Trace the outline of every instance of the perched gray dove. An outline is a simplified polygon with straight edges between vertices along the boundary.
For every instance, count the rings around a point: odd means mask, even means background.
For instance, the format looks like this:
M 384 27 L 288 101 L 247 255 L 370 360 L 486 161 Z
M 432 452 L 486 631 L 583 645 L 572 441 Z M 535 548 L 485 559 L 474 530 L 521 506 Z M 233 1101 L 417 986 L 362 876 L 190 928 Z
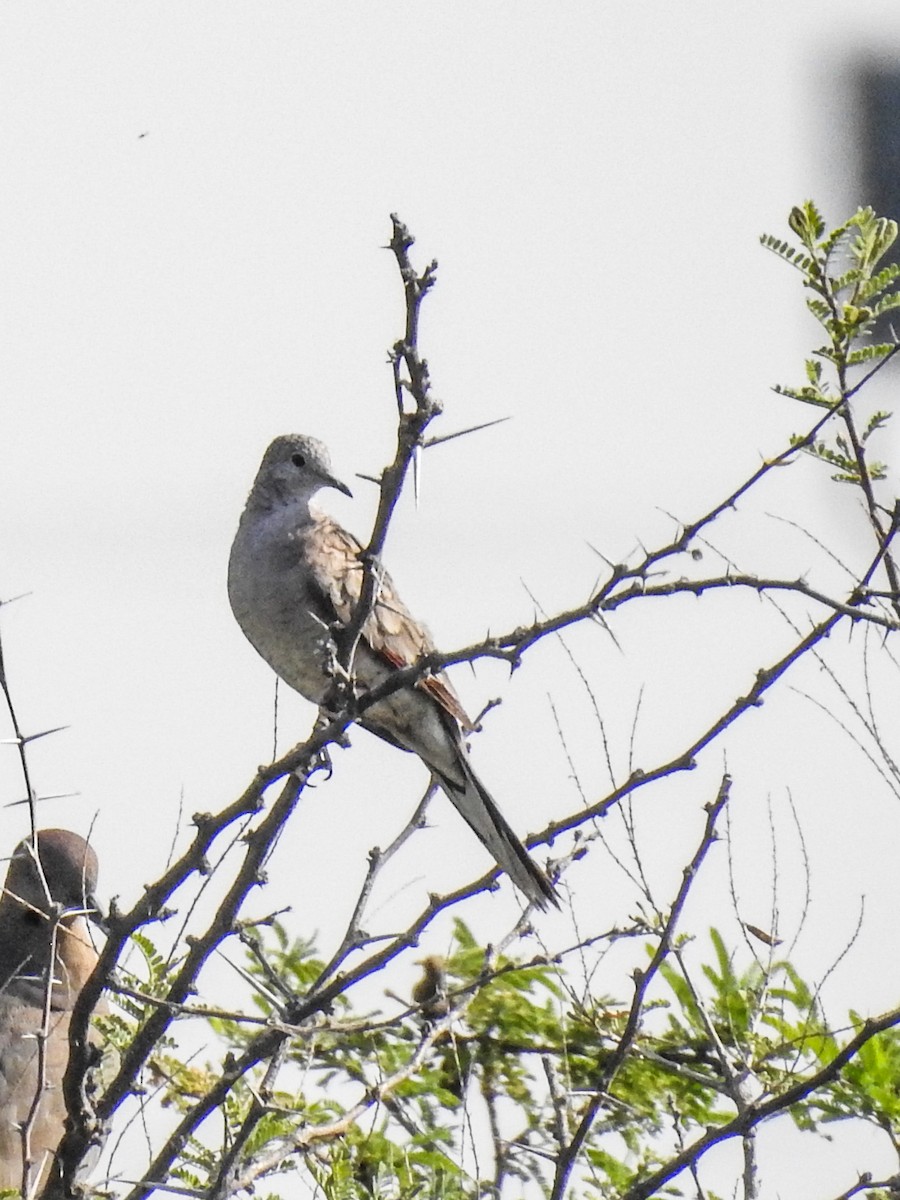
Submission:
M 99 866 L 93 849 L 78 835 L 67 830 L 49 829 L 37 832 L 39 866 L 31 840 L 21 842 L 12 856 L 0 902 L 0 1187 L 24 1190 L 25 1160 L 29 1163 L 29 1193 L 33 1193 L 46 1178 L 63 1133 L 66 1109 L 61 1086 L 69 1055 L 69 1023 L 72 1007 L 98 959 L 86 926 L 86 914 L 98 911 L 93 896 Z M 46 1032 L 44 1067 L 40 1070 L 38 1033 Z M 51 948 L 55 928 L 55 951 L 51 978 Z M 22 1134 L 30 1127 L 27 1150 Z
M 320 489 L 330 486 L 350 496 L 350 490 L 333 474 L 327 448 L 315 438 L 285 434 L 275 439 L 266 451 L 242 515 L 230 555 L 228 589 L 233 613 L 252 646 L 282 679 L 310 701 L 321 705 L 332 684 L 327 664 L 333 659 L 333 630 L 348 622 L 360 595 L 363 579 L 359 541 L 310 502 Z M 415 687 L 401 689 L 366 709 L 359 719 L 361 725 L 394 745 L 418 755 L 501 868 L 506 871 L 527 898 L 543 908 L 559 902 L 548 878 L 533 862 L 471 766 L 463 734 L 473 728 L 450 682 L 443 673 L 425 676 Z M 364 626 L 351 669 L 358 689 L 367 691 L 435 649 L 428 631 L 407 611 L 387 573 L 381 575 L 376 605 Z

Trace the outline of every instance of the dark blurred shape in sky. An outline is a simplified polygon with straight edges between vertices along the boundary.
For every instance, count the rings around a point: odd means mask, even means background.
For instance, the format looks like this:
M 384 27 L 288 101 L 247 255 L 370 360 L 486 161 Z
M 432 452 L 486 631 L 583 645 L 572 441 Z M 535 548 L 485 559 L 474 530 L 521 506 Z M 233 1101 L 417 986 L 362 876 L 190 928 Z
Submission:
M 859 98 L 858 127 L 860 131 L 859 162 L 863 195 L 867 204 L 871 204 L 879 214 L 900 220 L 900 56 L 896 64 L 867 62 L 857 71 L 857 94 Z

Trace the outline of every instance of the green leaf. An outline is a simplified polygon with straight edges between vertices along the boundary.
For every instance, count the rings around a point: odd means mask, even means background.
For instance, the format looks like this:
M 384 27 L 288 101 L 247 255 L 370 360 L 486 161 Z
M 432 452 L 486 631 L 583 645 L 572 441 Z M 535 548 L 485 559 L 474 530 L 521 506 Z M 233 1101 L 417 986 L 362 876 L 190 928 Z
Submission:
M 847 366 L 884 358 L 894 352 L 895 348 L 892 344 L 887 344 L 882 343 L 874 345 L 864 346 L 850 352 L 847 357 Z
M 872 307 L 872 311 L 875 316 L 881 315 L 882 313 L 893 310 L 900 307 L 900 293 L 896 292 L 892 292 L 875 303 Z
M 792 231 L 806 244 L 810 246 L 820 238 L 825 227 L 821 215 L 812 200 L 807 200 L 800 206 L 796 206 L 792 209 L 788 219 L 788 223 Z
M 806 274 L 812 265 L 812 261 L 804 253 L 800 248 L 793 247 L 781 240 L 774 238 L 769 235 L 761 235 L 760 241 L 763 246 L 777 255 L 785 262 Z
M 900 263 L 893 262 L 867 279 L 860 290 L 861 299 L 867 300 L 885 290 L 900 274 Z

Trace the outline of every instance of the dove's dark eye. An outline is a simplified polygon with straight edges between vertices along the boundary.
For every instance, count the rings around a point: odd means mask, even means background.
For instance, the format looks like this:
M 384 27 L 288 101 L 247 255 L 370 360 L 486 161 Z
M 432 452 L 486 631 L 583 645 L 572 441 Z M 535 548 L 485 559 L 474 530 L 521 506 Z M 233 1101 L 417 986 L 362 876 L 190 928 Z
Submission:
M 300 453 L 296 453 L 291 456 L 292 463 L 298 468 L 302 469 L 306 464 L 306 457 Z

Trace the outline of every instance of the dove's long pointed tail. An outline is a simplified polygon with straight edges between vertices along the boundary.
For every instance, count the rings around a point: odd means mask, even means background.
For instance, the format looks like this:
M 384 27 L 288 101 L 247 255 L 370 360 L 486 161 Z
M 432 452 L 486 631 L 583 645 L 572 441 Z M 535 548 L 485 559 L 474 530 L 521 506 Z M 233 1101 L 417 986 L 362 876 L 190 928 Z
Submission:
M 440 773 L 435 775 L 448 797 L 496 861 L 528 899 L 545 911 L 549 905 L 559 907 L 558 895 L 546 875 L 534 862 L 471 767 L 465 756 L 461 754 L 459 760 L 465 782 L 465 787 Z

